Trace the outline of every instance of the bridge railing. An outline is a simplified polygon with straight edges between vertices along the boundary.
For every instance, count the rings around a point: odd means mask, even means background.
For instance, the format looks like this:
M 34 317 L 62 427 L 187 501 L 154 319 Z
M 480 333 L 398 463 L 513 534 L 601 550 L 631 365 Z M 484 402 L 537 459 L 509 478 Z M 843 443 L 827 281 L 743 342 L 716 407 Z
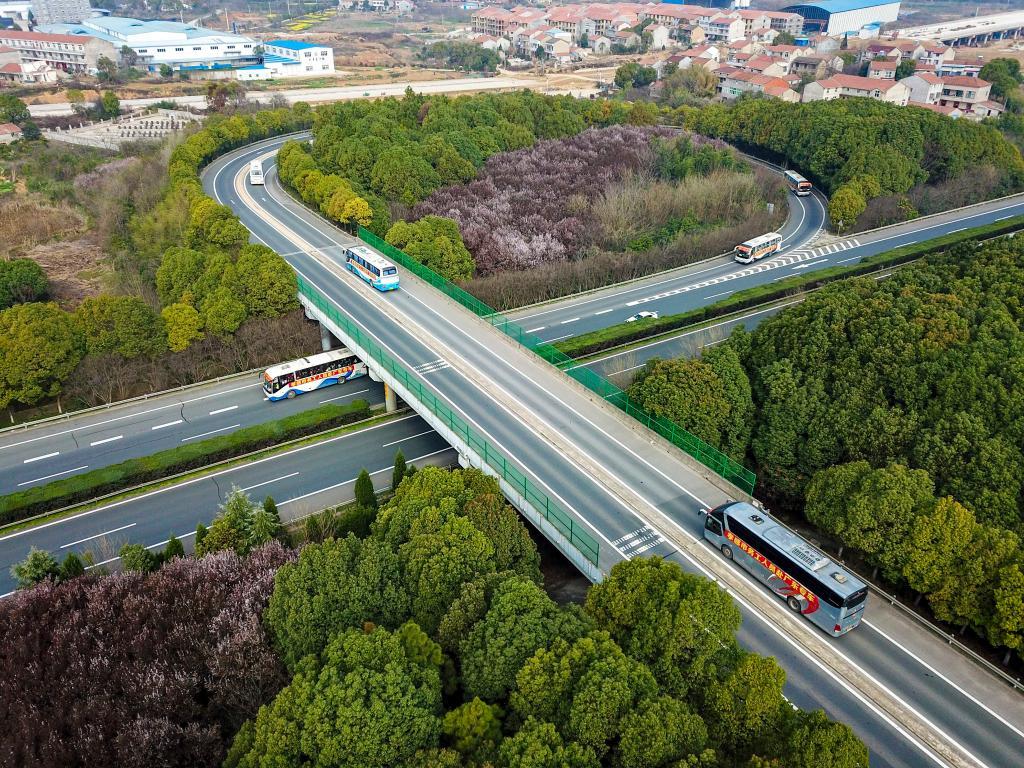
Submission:
M 370 359 L 383 371 L 392 377 L 408 391 L 504 480 L 560 533 L 589 561 L 596 567 L 599 560 L 599 544 L 567 513 L 509 461 L 501 451 L 497 449 L 410 374 L 367 334 L 337 310 L 318 289 L 301 276 L 297 276 L 299 293 L 350 338 L 354 344 L 365 350 Z
M 527 332 L 518 324 L 363 227 L 359 227 L 358 235 L 364 241 L 445 294 L 551 364 L 564 370 L 566 374 L 643 424 L 734 485 L 752 494 L 756 480 L 755 474 L 717 449 L 668 419 L 654 415 L 629 398 L 626 392 L 588 368 L 574 365 L 575 361 L 550 344 Z

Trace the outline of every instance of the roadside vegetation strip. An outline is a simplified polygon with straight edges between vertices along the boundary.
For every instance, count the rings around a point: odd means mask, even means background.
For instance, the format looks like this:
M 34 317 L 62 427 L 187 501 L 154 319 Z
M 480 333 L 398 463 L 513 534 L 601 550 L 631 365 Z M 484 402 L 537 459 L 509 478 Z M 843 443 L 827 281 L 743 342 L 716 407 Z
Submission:
M 804 275 L 793 276 L 780 281 L 746 289 L 715 303 L 678 314 L 664 316 L 655 320 L 642 320 L 631 323 L 622 323 L 553 343 L 554 347 L 575 360 L 633 342 L 646 340 L 744 310 L 763 305 L 839 280 L 868 274 L 910 262 L 960 243 L 1000 236 L 1024 229 L 1024 216 L 1017 216 L 998 222 L 944 235 L 930 240 L 867 257 L 855 264 L 827 268 Z
M 130 459 L 123 462 L 0 497 L 0 525 L 18 522 L 28 517 L 153 481 L 273 446 L 287 440 L 293 440 L 368 418 L 370 414 L 370 404 L 364 400 L 357 400 L 347 405 L 328 404 L 274 421 L 247 427 L 225 435 L 188 443 L 147 456 Z

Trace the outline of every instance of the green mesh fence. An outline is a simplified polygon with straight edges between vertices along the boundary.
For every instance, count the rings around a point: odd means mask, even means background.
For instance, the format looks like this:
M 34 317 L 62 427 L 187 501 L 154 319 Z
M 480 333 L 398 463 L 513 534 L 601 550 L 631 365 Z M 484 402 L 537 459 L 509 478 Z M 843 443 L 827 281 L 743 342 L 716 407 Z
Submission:
M 415 379 L 371 338 L 343 315 L 326 299 L 320 291 L 301 276 L 297 276 L 299 293 L 351 338 L 354 344 L 362 348 L 379 367 L 393 377 L 461 439 L 468 447 L 509 484 L 538 512 L 560 532 L 588 560 L 597 567 L 599 558 L 599 544 L 589 534 L 508 460 L 503 453 L 492 446 L 460 417 Z
M 600 375 L 585 367 L 573 365 L 575 361 L 551 345 L 524 330 L 516 323 L 363 227 L 359 227 L 358 235 L 364 241 L 474 313 L 548 362 L 564 370 L 571 377 L 598 395 L 622 410 L 733 484 L 752 494 L 756 480 L 754 473 L 668 419 L 653 415 L 631 400 L 625 392 Z

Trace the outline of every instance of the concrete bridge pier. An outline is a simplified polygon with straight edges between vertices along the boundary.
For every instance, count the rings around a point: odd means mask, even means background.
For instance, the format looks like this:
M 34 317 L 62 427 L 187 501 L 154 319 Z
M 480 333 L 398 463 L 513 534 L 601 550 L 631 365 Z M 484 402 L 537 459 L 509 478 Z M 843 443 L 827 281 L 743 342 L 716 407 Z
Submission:
M 321 322 L 319 325 L 320 329 L 322 351 L 326 352 L 331 350 L 335 344 L 336 339 L 335 338 L 326 325 Z
M 384 381 L 384 388 L 386 412 L 391 413 L 397 410 L 397 398 L 393 389 Z

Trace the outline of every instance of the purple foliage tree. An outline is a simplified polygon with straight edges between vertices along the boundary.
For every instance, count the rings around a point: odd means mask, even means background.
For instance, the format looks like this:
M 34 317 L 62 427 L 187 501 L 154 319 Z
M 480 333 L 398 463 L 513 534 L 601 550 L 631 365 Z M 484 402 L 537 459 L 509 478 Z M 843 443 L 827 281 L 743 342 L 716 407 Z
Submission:
M 178 558 L 152 574 L 120 573 L 105 577 L 82 577 L 59 585 L 48 582 L 0 601 L 0 719 L 5 725 L 0 764 L 16 766 L 175 767 L 220 765 L 235 730 L 288 682 L 260 620 L 273 588 L 274 573 L 295 554 L 274 541 L 243 559 L 227 551 L 198 560 Z
M 458 223 L 464 242 L 476 261 L 478 276 L 571 260 L 588 242 L 595 226 L 588 204 L 608 186 L 631 172 L 650 170 L 655 159 L 649 143 L 654 137 L 672 135 L 668 128 L 615 126 L 590 129 L 571 138 L 543 141 L 528 149 L 495 155 L 489 159 L 473 182 L 440 189 L 413 209 L 414 220 L 430 214 L 452 218 Z

